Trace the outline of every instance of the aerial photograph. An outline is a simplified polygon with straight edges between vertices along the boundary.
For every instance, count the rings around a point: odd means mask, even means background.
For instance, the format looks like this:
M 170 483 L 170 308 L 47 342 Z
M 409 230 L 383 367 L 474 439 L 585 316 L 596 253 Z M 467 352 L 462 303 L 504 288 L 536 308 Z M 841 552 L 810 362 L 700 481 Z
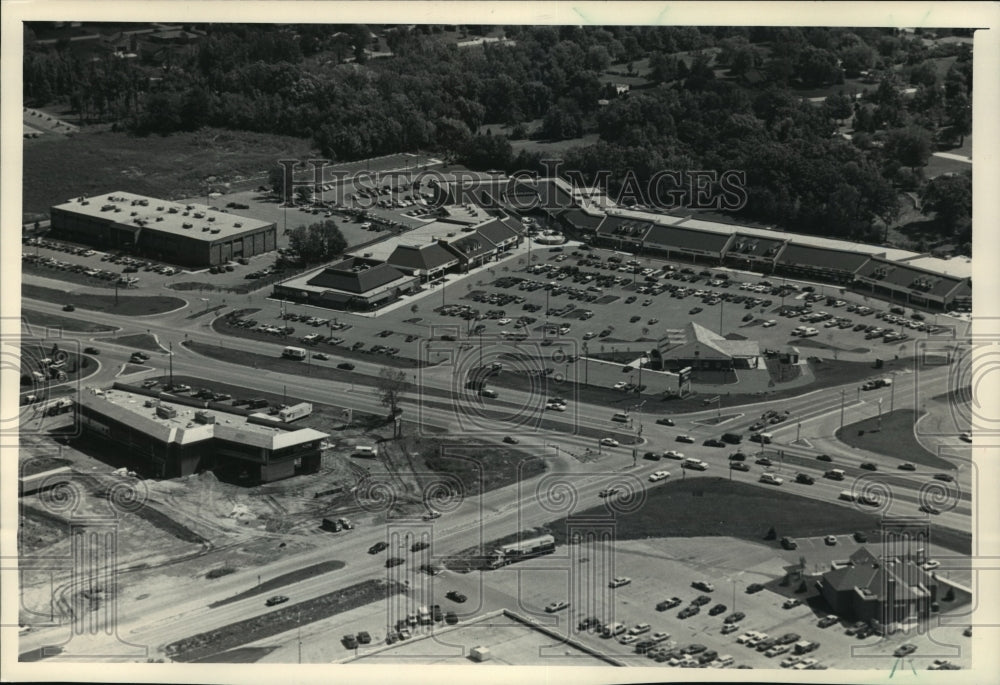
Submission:
M 18 401 L 3 416 L 11 541 L 5 592 L 19 595 L 3 631 L 18 667 L 130 666 L 166 683 L 180 663 L 194 683 L 228 677 L 206 665 L 276 664 L 371 669 L 400 667 L 588 667 L 595 681 L 809 680 L 815 670 L 891 673 L 974 669 L 980 628 L 976 558 L 991 521 L 977 523 L 977 422 L 985 410 L 975 380 L 973 324 L 973 85 L 980 26 L 802 25 L 681 25 L 433 23 L 338 22 L 337 15 L 246 21 L 235 15 L 205 22 L 174 11 L 177 21 L 33 20 L 19 25 L 21 86 L 20 241 L 4 259 L 8 299 L 20 288 L 20 312 L 1 340 L 5 391 Z

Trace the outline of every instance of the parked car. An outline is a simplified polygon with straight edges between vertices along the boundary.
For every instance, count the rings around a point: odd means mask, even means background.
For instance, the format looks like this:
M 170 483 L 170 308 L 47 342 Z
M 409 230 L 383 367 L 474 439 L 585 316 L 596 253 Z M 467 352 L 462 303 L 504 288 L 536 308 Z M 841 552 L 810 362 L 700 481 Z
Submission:
M 824 539 L 824 543 L 829 546 L 834 546 L 837 544 L 837 540 L 836 536 L 832 535 L 827 535 Z
M 400 557 L 393 556 L 386 559 L 385 564 L 386 568 L 391 568 L 405 563 L 405 559 Z
M 388 544 L 383 541 L 379 541 L 371 546 L 368 550 L 368 554 L 376 554 L 388 548 Z
M 724 619 L 724 623 L 731 624 L 735 624 L 741 622 L 745 617 L 745 613 L 737 611 L 731 614 Z
M 545 607 L 545 611 L 549 613 L 555 613 L 559 611 L 563 610 L 569 607 L 569 603 L 565 601 L 557 601 L 549 604 Z
M 614 577 L 609 583 L 609 588 L 614 589 L 627 585 L 631 583 L 631 578 L 627 577 Z
M 831 626 L 839 622 L 839 618 L 835 615 L 830 614 L 824 617 L 819 620 L 817 624 L 818 628 L 826 628 Z
M 659 602 L 656 606 L 656 611 L 665 611 L 673 608 L 680 605 L 682 602 L 681 598 L 675 597 L 670 598 L 670 599 Z
M 747 594 L 753 594 L 761 591 L 765 589 L 764 585 L 757 583 L 751 583 L 746 589 Z
M 726 611 L 727 607 L 723 604 L 717 604 L 708 611 L 709 615 L 714 616 L 722 613 Z
M 459 603 L 463 603 L 467 601 L 467 596 L 455 590 L 452 590 L 446 593 L 446 597 L 454 602 Z

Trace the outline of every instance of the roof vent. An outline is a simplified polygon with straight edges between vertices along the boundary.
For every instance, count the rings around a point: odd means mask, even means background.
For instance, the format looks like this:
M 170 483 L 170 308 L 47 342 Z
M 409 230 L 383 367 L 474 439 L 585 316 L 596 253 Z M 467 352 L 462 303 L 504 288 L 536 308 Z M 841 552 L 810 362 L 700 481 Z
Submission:
M 234 225 L 234 227 L 238 228 L 242 227 L 242 223 L 238 222 L 235 222 Z

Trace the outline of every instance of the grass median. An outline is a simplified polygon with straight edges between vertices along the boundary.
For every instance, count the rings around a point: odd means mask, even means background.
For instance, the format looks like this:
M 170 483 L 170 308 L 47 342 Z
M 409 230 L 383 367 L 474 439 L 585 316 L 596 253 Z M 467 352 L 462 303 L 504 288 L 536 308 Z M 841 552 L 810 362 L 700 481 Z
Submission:
M 140 316 L 166 313 L 178 309 L 186 304 L 185 300 L 175 297 L 155 295 L 139 296 L 121 296 L 64 291 L 30 284 L 22 284 L 22 297 L 30 298 L 63 305 L 70 304 L 77 308 L 126 316 Z
M 179 662 L 210 661 L 210 657 L 258 640 L 265 639 L 288 631 L 299 626 L 310 624 L 395 595 L 405 593 L 405 588 L 401 584 L 380 579 L 373 579 L 333 591 L 312 599 L 275 610 L 267 613 L 190 636 L 166 645 L 164 651 L 171 660 Z
M 914 426 L 918 416 L 913 409 L 901 409 L 882 415 L 881 420 L 876 416 L 847 425 L 836 431 L 835 438 L 850 446 L 937 469 L 952 470 L 956 468 L 952 463 L 926 450 L 916 439 L 914 433 Z
M 116 330 L 115 327 L 103 324 L 22 308 L 22 318 L 30 325 L 75 332 L 94 333 L 110 332 Z

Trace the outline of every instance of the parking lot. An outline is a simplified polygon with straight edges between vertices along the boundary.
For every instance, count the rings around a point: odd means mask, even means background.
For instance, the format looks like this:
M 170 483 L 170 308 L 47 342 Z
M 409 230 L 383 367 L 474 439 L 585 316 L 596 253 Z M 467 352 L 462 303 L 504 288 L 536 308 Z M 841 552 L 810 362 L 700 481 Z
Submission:
M 617 541 L 611 558 L 590 548 L 578 572 L 568 567 L 574 562 L 559 548 L 554 556 L 515 565 L 489 574 L 489 585 L 519 597 L 522 609 L 533 608 L 540 620 L 558 621 L 559 629 L 590 646 L 635 665 L 670 667 L 670 659 L 659 660 L 635 653 L 635 645 L 655 633 L 667 633 L 671 636 L 656 646 L 667 652 L 693 645 L 705 645 L 705 651 L 734 657 L 729 667 L 777 668 L 794 650 L 771 656 L 737 642 L 737 638 L 750 629 L 775 637 L 788 636 L 817 643 L 821 646 L 799 657 L 815 659 L 820 667 L 838 668 L 857 667 L 857 659 L 869 660 L 868 668 L 891 668 L 894 662 L 893 651 L 907 641 L 919 646 L 913 657 L 916 669 L 924 669 L 939 657 L 967 666 L 969 662 L 968 637 L 962 635 L 965 625 L 934 627 L 930 635 L 898 634 L 884 639 L 876 635 L 861 639 L 845 633 L 846 622 L 820 628 L 817 621 L 827 614 L 820 604 L 815 610 L 806 604 L 783 609 L 786 599 L 796 597 L 796 587 L 777 587 L 788 562 L 767 546 L 726 538 L 667 538 L 645 541 Z M 580 620 L 592 615 L 605 623 L 620 622 L 627 628 L 649 623 L 650 629 L 628 645 L 578 628 Z M 683 619 L 678 614 L 701 594 L 710 597 L 697 614 Z M 726 618 L 738 611 L 746 615 L 733 632 L 722 634 Z M 554 615 L 545 614 L 543 607 L 556 600 L 569 600 L 570 606 Z M 611 591 L 606 576 L 628 576 L 632 582 Z M 674 596 L 682 602 L 669 610 L 657 611 L 657 604 Z M 693 582 L 703 580 L 715 587 L 711 593 L 691 586 Z M 747 589 L 752 583 L 771 584 L 767 589 L 748 594 Z M 943 645 L 958 645 L 958 650 L 947 651 L 931 640 L 931 635 Z M 713 616 L 709 612 L 717 603 L 726 608 Z M 841 549 L 843 558 L 854 550 Z M 599 566 L 597 572 L 584 566 Z M 613 568 L 606 566 L 613 557 Z M 697 565 L 686 560 L 698 559 Z

